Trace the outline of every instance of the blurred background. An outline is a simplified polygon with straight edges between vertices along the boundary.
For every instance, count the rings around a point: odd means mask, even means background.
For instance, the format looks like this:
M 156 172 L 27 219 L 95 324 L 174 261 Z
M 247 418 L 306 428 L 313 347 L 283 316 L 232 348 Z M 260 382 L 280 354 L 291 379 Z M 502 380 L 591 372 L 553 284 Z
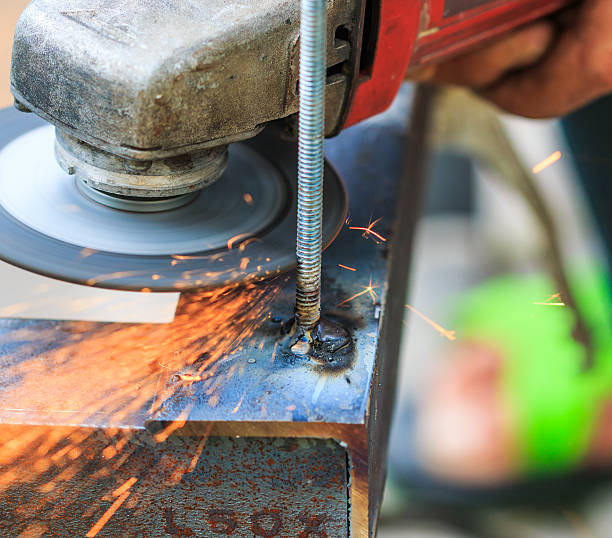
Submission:
M 407 316 L 402 353 L 401 374 L 398 380 L 398 404 L 391 444 L 389 480 L 379 531 L 380 538 L 449 538 L 482 537 L 516 538 L 575 537 L 579 538 L 612 536 L 612 490 L 603 486 L 583 492 L 581 487 L 552 492 L 546 490 L 527 502 L 498 503 L 476 499 L 447 498 L 429 490 L 413 472 L 407 459 L 407 426 L 416 403 L 426 395 L 430 377 L 443 360 L 448 341 L 419 317 Z M 525 271 L 533 268 L 540 242 L 536 223 L 523 201 L 509 186 L 465 153 L 435 147 L 430 164 L 425 210 L 418 228 L 410 294 L 407 302 L 451 331 L 449 309 L 456 297 L 471 286 L 494 274 Z M 563 152 L 561 160 L 535 176 L 558 220 L 566 254 L 575 262 L 598 256 L 598 247 L 584 202 L 575 181 L 575 172 L 556 122 L 538 122 L 505 117 L 505 125 L 526 166 L 531 167 L 556 151 Z M 10 50 L 14 25 L 27 0 L 3 0 L 0 4 L 0 107 L 13 105 L 9 90 Z M 398 100 L 409 100 L 413 90 L 407 86 Z M 388 118 L 398 113 L 397 107 L 386 114 Z
M 20 13 L 29 2 L 25 0 L 4 0 L 0 7 L 0 107 L 5 107 L 11 105 L 13 101 L 10 94 L 9 87 L 9 79 L 10 57 L 14 28 Z

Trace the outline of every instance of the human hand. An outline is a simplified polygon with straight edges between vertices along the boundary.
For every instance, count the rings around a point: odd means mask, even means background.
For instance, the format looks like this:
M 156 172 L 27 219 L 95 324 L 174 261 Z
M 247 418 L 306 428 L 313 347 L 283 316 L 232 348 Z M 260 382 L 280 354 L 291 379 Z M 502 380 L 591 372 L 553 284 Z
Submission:
M 543 21 L 532 24 L 483 47 L 439 64 L 425 67 L 408 74 L 408 78 L 439 84 L 453 84 L 472 88 L 505 111 L 532 118 L 544 118 L 564 115 L 612 91 L 612 3 L 608 0 L 585 0 L 581 5 L 565 14 L 563 29 L 559 29 L 552 21 Z

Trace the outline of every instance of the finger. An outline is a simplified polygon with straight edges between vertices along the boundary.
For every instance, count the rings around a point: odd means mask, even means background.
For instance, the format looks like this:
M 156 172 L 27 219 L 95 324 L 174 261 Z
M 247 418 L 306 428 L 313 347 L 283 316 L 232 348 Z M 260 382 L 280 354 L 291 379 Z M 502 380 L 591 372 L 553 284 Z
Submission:
M 563 115 L 612 90 L 612 39 L 609 35 L 608 25 L 612 17 L 612 4 L 605 0 L 584 4 L 585 10 L 572 27 L 566 29 L 546 56 L 538 64 L 507 77 L 481 94 L 508 112 L 534 118 L 545 118 Z
M 482 95 L 507 112 L 533 118 L 548 118 L 562 115 L 607 92 L 608 89 L 597 74 L 582 69 L 585 55 L 580 42 L 574 41 L 558 47 L 549 57 L 540 64 L 519 73 L 514 74 L 482 93 Z
M 431 65 L 419 66 L 409 68 L 404 77 L 406 80 L 418 82 L 431 82 L 435 77 L 437 66 L 434 64 L 429 64 Z
M 554 26 L 548 22 L 540 22 L 519 30 L 485 47 L 468 53 L 435 66 L 435 69 L 425 73 L 428 78 L 418 78 L 424 80 L 441 84 L 453 84 L 475 88 L 480 88 L 494 83 L 508 71 L 530 65 L 539 60 L 549 48 L 554 36 Z

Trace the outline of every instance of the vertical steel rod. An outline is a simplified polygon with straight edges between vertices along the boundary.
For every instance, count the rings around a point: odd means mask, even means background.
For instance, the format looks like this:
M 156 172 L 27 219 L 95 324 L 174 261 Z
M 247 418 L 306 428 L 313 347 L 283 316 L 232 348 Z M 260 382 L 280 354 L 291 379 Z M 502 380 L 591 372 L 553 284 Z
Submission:
M 299 86 L 298 193 L 297 224 L 297 271 L 296 294 L 296 318 L 299 327 L 305 331 L 309 331 L 317 325 L 320 316 L 321 261 L 322 243 L 322 212 L 324 169 L 325 90 L 326 68 L 326 0 L 301 0 L 300 63 Z

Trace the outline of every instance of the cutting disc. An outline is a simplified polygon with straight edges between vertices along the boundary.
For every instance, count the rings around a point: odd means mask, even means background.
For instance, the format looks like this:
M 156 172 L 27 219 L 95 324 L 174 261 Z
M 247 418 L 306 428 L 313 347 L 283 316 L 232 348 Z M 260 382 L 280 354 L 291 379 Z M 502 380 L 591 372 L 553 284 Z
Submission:
M 53 128 L 38 118 L 7 109 L 0 112 L 0 259 L 31 271 L 63 280 L 113 289 L 171 291 L 207 288 L 269 277 L 295 267 L 296 197 L 296 145 L 280 139 L 274 132 L 265 131 L 250 141 L 232 145 L 227 170 L 218 182 L 185 201 L 184 205 L 166 210 L 167 202 L 157 200 L 160 210 L 130 211 L 130 201 L 110 207 L 104 204 L 104 194 L 96 195 L 61 170 L 55 161 Z M 346 196 L 342 183 L 332 168 L 326 167 L 323 238 L 325 246 L 331 242 L 343 224 L 346 213 Z

